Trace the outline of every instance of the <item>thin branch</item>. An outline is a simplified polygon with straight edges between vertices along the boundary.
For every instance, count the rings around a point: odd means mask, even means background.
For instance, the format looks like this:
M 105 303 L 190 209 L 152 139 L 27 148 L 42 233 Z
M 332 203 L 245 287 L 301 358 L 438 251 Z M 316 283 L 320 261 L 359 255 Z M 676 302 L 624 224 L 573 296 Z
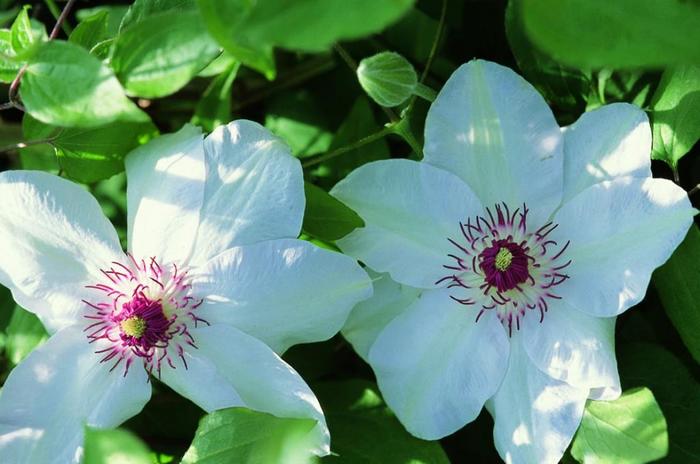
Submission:
M 44 0 L 44 2 L 53 16 L 57 21 L 59 18 L 61 13 L 61 9 L 59 8 L 54 0 Z M 64 32 L 68 37 L 72 33 L 72 29 L 68 23 L 64 22 L 62 26 Z
M 392 125 L 387 125 L 382 129 L 374 133 L 360 139 L 355 142 L 320 155 L 310 158 L 302 163 L 302 168 L 307 168 L 329 160 L 349 151 L 351 151 L 375 141 L 391 133 L 394 133 L 394 129 Z
M 698 184 L 689 191 L 688 194 L 689 197 L 700 191 L 700 184 Z
M 443 0 L 442 5 L 438 27 L 430 50 L 429 55 L 419 81 L 421 83 L 423 83 L 427 77 L 437 52 L 437 50 L 443 32 L 446 19 L 447 5 L 447 0 Z

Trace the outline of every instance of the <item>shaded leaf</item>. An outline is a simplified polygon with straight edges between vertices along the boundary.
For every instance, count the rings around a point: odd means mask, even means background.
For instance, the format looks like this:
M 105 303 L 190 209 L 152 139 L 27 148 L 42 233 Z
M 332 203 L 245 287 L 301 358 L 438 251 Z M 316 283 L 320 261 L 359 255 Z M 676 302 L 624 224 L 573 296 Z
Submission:
M 305 181 L 306 210 L 305 210 L 302 228 L 307 233 L 323 240 L 332 241 L 338 240 L 351 232 L 356 228 L 364 226 L 364 222 L 354 211 L 322 189 Z
M 198 125 L 210 132 L 216 127 L 231 121 L 231 92 L 232 86 L 240 66 L 238 63 L 234 63 L 227 70 L 216 77 L 205 91 L 197 105 L 191 123 Z
M 655 271 L 653 275 L 653 282 L 667 314 L 688 349 L 696 361 L 700 363 L 700 232 L 694 224 L 684 240 L 666 263 Z
M 84 19 L 78 24 L 69 37 L 68 41 L 76 44 L 90 50 L 101 41 L 108 40 L 107 29 L 109 14 L 108 10 L 100 10 Z
M 17 365 L 21 361 L 35 348 L 45 341 L 49 337 L 43 325 L 37 317 L 32 313 L 16 305 L 7 328 L 7 338 L 6 347 L 7 357 L 13 365 Z
M 84 443 L 84 453 L 83 464 L 151 464 L 150 452 L 145 444 L 133 434 L 123 429 L 101 430 L 86 427 Z

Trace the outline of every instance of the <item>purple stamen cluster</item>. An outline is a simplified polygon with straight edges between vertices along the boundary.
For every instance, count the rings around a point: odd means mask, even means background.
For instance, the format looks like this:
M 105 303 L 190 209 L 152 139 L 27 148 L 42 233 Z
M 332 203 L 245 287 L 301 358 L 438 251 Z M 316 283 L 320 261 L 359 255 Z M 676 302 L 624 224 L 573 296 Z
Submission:
M 447 288 L 461 289 L 460 295 L 451 295 L 452 299 L 464 305 L 481 305 L 476 318 L 477 322 L 486 311 L 494 310 L 511 336 L 513 327 L 520 330 L 520 321 L 529 310 L 538 310 L 541 323 L 548 308 L 548 300 L 562 298 L 554 293 L 554 288 L 570 278 L 562 271 L 572 263 L 562 258 L 570 242 L 557 249 L 558 243 L 549 237 L 558 226 L 551 221 L 533 232 L 527 226 L 528 209 L 525 205 L 511 212 L 505 203 L 494 207 L 494 211 L 487 207 L 485 215 L 467 219 L 466 223 L 460 222 L 461 239 L 448 238 L 449 242 L 456 248 L 456 252 L 448 255 L 452 261 L 443 267 L 453 272 L 438 280 L 436 286 L 448 282 Z
M 125 376 L 134 360 L 141 358 L 146 368 L 151 374 L 155 371 L 159 378 L 163 362 L 176 369 L 173 356 L 179 357 L 184 367 L 188 367 L 183 353 L 185 344 L 196 349 L 195 341 L 190 332 L 189 327 L 208 322 L 197 316 L 196 311 L 204 301 L 192 295 L 187 271 L 178 269 L 175 263 L 165 266 L 153 256 L 148 263 L 144 260 L 138 261 L 130 255 L 127 263 L 113 262 L 110 268 L 100 270 L 107 280 L 87 287 L 100 293 L 102 299 L 94 302 L 82 300 L 89 307 L 85 317 L 92 321 L 84 330 L 90 343 L 100 340 L 108 342 L 108 346 L 95 352 L 103 355 L 101 362 L 114 361 L 110 372 L 123 362 Z

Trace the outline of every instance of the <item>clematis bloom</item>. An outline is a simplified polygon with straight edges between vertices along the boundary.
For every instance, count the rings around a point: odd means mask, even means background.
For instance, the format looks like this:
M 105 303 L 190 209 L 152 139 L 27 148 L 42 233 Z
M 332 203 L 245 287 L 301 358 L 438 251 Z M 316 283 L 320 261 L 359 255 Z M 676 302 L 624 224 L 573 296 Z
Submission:
M 542 97 L 515 72 L 494 63 L 476 60 L 461 66 L 450 78 L 430 108 L 426 121 L 424 160 L 383 160 L 360 167 L 335 187 L 331 193 L 357 211 L 367 224 L 338 242 L 341 249 L 383 274 L 375 285 L 375 297 L 359 304 L 353 311 L 343 332 L 374 370 L 385 399 L 411 434 L 427 439 L 437 439 L 452 433 L 476 418 L 484 404 L 495 420 L 494 441 L 500 456 L 508 463 L 558 463 L 579 425 L 586 399 L 615 399 L 621 392 L 614 351 L 615 317 L 643 299 L 653 270 L 666 261 L 691 226 L 694 211 L 685 192 L 670 181 L 650 177 L 651 132 L 645 113 L 630 104 L 612 104 L 585 114 L 573 125 L 560 129 Z
M 11 290 L 16 302 L 38 316 L 52 336 L 13 370 L 0 393 L 0 463 L 67 463 L 81 460 L 83 425 L 103 428 L 114 427 L 140 411 L 151 395 L 150 373 L 207 411 L 230 407 L 246 407 L 284 417 L 308 417 L 318 421 L 312 432 L 313 452 L 320 455 L 329 453 L 329 435 L 318 401 L 299 375 L 278 356 L 291 345 L 328 339 L 340 329 L 353 305 L 372 294 L 369 278 L 353 259 L 298 240 L 305 203 L 301 166 L 282 142 L 256 123 L 238 120 L 203 138 L 201 130 L 188 125 L 175 134 L 162 136 L 131 153 L 126 159 L 129 253 L 123 253 L 116 232 L 90 193 L 64 179 L 41 172 L 10 171 L 0 174 L 0 282 Z

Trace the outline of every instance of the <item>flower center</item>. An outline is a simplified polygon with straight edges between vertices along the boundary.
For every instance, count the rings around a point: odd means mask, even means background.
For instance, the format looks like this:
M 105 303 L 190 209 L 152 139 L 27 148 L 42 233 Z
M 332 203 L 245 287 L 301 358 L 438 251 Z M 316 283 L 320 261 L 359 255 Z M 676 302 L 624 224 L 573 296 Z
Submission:
M 197 327 L 198 322 L 209 324 L 195 314 L 203 301 L 192 296 L 187 270 L 179 270 L 175 263 L 165 266 L 153 257 L 147 265 L 145 259 L 138 262 L 129 255 L 130 263 L 113 262 L 113 267 L 101 270 L 106 280 L 86 287 L 97 292 L 96 302 L 84 301 L 88 307 L 86 318 L 92 321 L 85 329 L 89 342 L 106 341 L 108 346 L 95 352 L 103 355 L 101 362 L 114 360 L 113 371 L 123 360 L 125 364 L 124 376 L 135 359 L 142 359 L 149 372 L 156 371 L 159 377 L 163 362 L 175 369 L 174 356 L 179 357 L 185 368 L 184 345 L 196 348 L 195 341 L 190 332 L 190 327 Z
M 130 337 L 136 338 L 140 338 L 144 333 L 147 327 L 146 321 L 140 317 L 134 316 L 123 320 L 119 324 L 123 335 Z
M 497 270 L 502 272 L 507 270 L 511 263 L 513 259 L 513 255 L 507 247 L 500 247 L 495 257 L 495 261 L 494 265 Z
M 447 255 L 453 261 L 443 266 L 453 273 L 438 280 L 436 286 L 448 282 L 447 288 L 456 289 L 461 293 L 451 295 L 452 299 L 464 305 L 479 305 L 480 309 L 476 317 L 477 321 L 485 311 L 494 310 L 511 335 L 513 326 L 519 331 L 521 319 L 532 310 L 539 311 L 540 323 L 548 309 L 548 300 L 562 298 L 554 293 L 554 288 L 570 278 L 563 271 L 571 262 L 563 257 L 568 246 L 568 240 L 561 248 L 549 235 L 558 226 L 550 222 L 535 230 L 529 228 L 527 222 L 528 208 L 524 205 L 511 213 L 506 204 L 495 205 L 494 212 L 486 207 L 486 215 L 469 218 L 466 223 L 460 223 L 461 239 L 447 238 L 456 249 L 456 253 Z

